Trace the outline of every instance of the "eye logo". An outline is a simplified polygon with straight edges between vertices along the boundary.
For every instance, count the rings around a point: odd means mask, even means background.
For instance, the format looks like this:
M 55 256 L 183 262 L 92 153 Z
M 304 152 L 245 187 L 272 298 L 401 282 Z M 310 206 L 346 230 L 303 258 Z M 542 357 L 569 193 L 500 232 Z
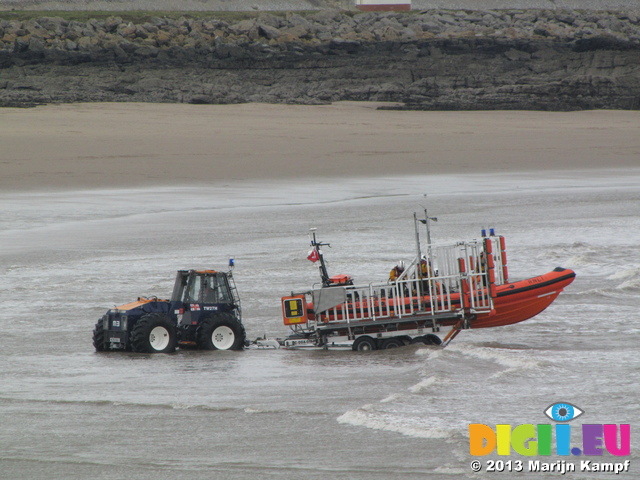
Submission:
M 573 404 L 561 402 L 550 405 L 543 413 L 551 419 L 558 422 L 567 422 L 571 421 L 575 419 L 585 412 L 580 409 Z

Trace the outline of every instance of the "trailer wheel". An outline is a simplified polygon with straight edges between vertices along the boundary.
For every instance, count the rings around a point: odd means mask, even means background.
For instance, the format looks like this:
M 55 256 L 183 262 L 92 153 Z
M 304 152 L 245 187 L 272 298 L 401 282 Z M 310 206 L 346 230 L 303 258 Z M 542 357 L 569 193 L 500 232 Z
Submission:
M 435 345 L 440 345 L 442 344 L 442 340 L 437 335 L 433 334 L 428 334 L 424 337 L 431 342 L 429 343 Z
M 382 342 L 381 349 L 386 349 L 403 347 L 404 346 L 404 342 L 398 337 L 394 337 L 386 339 Z
M 171 353 L 175 351 L 177 339 L 176 329 L 168 316 L 158 313 L 153 313 L 142 316 L 133 329 L 131 333 L 131 344 L 133 352 L 144 353 Z
M 109 351 L 111 349 L 105 345 L 104 338 L 104 330 L 103 323 L 102 319 L 99 319 L 94 328 L 92 338 L 94 347 L 97 352 Z
M 352 346 L 352 351 L 369 351 L 376 350 L 377 346 L 376 341 L 372 337 L 366 336 L 362 336 L 357 338 L 354 342 Z
M 431 344 L 431 341 L 425 337 L 423 336 L 420 336 L 413 338 L 411 342 L 413 344 L 423 344 L 427 345 Z
M 242 350 L 246 337 L 244 326 L 238 321 L 236 317 L 228 313 L 220 313 L 207 316 L 201 322 L 196 331 L 196 339 L 198 348 L 206 350 Z

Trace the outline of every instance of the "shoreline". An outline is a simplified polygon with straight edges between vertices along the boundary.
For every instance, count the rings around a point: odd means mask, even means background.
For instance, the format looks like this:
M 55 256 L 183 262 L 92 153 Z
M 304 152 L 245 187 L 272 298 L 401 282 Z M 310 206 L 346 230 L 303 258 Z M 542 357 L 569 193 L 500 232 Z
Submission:
M 636 167 L 640 144 L 634 133 L 640 129 L 640 112 L 603 110 L 575 112 L 498 111 L 440 112 L 377 110 L 381 103 L 340 102 L 331 105 L 313 106 L 259 104 L 221 105 L 124 104 L 117 103 L 48 105 L 29 109 L 0 109 L 3 175 L 0 179 L 0 192 L 181 186 L 279 180 L 386 177 L 468 173 L 569 171 Z

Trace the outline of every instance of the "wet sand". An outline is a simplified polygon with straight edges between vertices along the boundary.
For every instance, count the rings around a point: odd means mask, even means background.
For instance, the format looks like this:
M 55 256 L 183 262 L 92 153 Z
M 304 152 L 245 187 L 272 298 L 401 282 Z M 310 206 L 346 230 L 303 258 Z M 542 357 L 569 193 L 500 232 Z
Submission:
M 506 172 L 639 167 L 640 161 L 640 111 L 533 112 L 412 112 L 377 110 L 374 103 L 345 102 L 326 106 L 299 106 L 252 104 L 230 105 L 120 104 L 115 103 L 50 105 L 29 109 L 0 109 L 0 191 L 110 188 L 202 184 L 262 179 L 327 178 Z

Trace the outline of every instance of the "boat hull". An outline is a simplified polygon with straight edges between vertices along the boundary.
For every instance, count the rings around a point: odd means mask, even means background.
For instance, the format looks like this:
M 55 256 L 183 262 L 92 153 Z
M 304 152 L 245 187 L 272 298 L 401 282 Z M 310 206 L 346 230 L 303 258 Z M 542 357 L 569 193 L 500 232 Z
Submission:
M 487 328 L 515 324 L 530 319 L 545 310 L 555 300 L 565 287 L 572 283 L 576 273 L 568 269 L 558 268 L 543 275 L 513 283 L 504 284 L 497 287 L 496 297 L 494 299 L 494 313 L 478 316 L 471 324 L 471 328 Z

